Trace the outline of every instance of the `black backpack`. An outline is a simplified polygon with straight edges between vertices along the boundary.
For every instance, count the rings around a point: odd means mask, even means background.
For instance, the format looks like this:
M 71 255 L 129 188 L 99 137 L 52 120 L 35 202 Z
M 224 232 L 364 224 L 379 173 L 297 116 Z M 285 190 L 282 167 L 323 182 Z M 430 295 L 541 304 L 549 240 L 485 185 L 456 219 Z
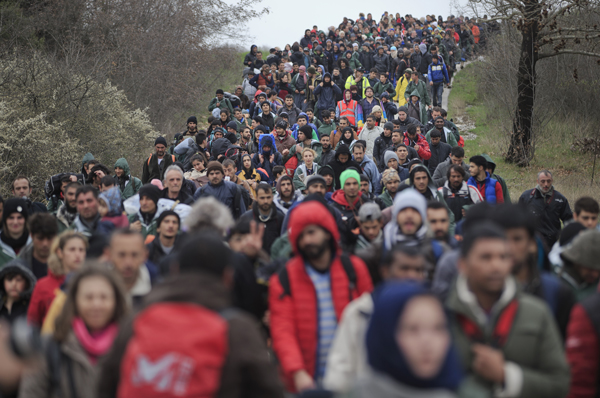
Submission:
M 60 196 L 61 190 L 61 181 L 63 177 L 74 175 L 77 177 L 77 181 L 84 185 L 84 178 L 83 174 L 65 173 L 60 173 L 50 177 L 50 179 L 45 182 L 44 190 L 47 201 L 51 199 L 51 198 Z

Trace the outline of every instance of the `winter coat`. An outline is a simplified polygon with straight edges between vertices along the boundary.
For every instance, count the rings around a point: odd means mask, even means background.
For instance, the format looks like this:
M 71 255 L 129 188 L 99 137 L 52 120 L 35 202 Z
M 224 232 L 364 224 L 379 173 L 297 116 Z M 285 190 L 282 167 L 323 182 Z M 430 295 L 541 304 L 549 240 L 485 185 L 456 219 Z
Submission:
M 303 143 L 299 143 L 290 148 L 290 152 L 286 160 L 295 155 L 298 159 L 298 165 L 303 163 L 302 155 L 302 151 L 304 148 Z M 316 156 L 314 160 L 315 163 L 319 163 L 321 158 L 322 150 L 322 146 L 320 142 L 316 139 L 312 139 L 310 147 L 312 149 L 316 152 Z
M 375 141 L 383 134 L 383 128 L 380 126 L 375 126 L 370 130 L 366 124 L 361 131 L 358 138 L 366 141 L 367 147 L 365 153 L 372 157 L 374 154 Z
M 65 280 L 65 275 L 56 275 L 49 268 L 47 276 L 39 279 L 36 284 L 31 296 L 27 313 L 27 318 L 28 322 L 39 327 L 41 327 L 52 302 L 53 301 L 57 291 L 59 291 L 61 286 Z
M 438 165 L 445 160 L 449 158 L 452 148 L 451 146 L 443 142 L 440 142 L 436 145 L 430 144 L 430 148 L 431 156 L 427 162 L 427 166 L 431 175 L 433 175 Z
M 375 106 L 379 106 L 382 110 L 382 115 L 381 117 L 383 123 L 387 120 L 387 116 L 385 112 L 385 109 L 382 103 L 378 98 L 374 97 L 373 96 L 372 101 L 369 102 L 366 97 L 361 101 L 361 105 L 363 112 L 363 120 L 367 121 L 366 120 L 367 116 L 371 114 L 373 109 Z
M 256 169 L 262 168 L 266 171 L 270 179 L 272 180 L 276 179 L 271 169 L 277 165 L 283 165 L 283 159 L 281 153 L 278 152 L 274 137 L 269 134 L 263 134 L 260 138 L 259 144 L 259 148 L 258 152 L 253 155 L 252 160 L 252 166 Z M 262 150 L 267 142 L 271 145 L 271 150 L 269 154 L 267 154 Z M 264 155 L 264 161 L 261 163 L 259 154 L 260 155 Z M 270 161 L 270 155 L 274 155 L 273 162 Z
M 449 145 L 452 147 L 458 146 L 458 143 L 454 135 L 451 130 L 445 127 L 443 127 L 443 131 L 441 139 L 441 142 L 445 143 Z M 431 144 L 431 133 L 434 129 L 430 129 L 425 136 L 425 137 L 428 143 Z
M 408 146 L 414 148 L 415 144 L 419 145 L 419 150 L 417 151 L 418 155 L 421 160 L 427 160 L 431 158 L 431 154 L 430 150 L 429 145 L 424 136 L 418 133 L 416 142 L 414 142 L 409 138 L 407 132 L 404 135 L 403 143 Z
M 385 84 L 378 82 L 374 85 L 373 89 L 376 97 L 380 98 L 382 93 L 386 92 L 390 94 L 390 98 L 395 98 L 396 93 L 393 84 L 389 81 L 388 80 Z
M 341 145 L 336 151 L 334 158 L 334 160 L 329 163 L 328 166 L 331 167 L 334 172 L 335 177 L 334 180 L 334 186 L 337 191 L 341 186 L 339 178 L 342 172 L 349 168 L 354 168 L 360 173 L 361 168 L 359 164 L 352 159 L 351 154 L 349 148 L 345 145 Z M 346 154 L 350 157 L 344 164 L 339 161 L 339 155 Z
M 232 398 L 247 394 L 251 396 L 270 398 L 282 398 L 282 388 L 275 371 L 266 354 L 266 347 L 255 319 L 242 311 L 232 311 L 226 320 L 228 324 L 228 343 L 227 356 L 218 383 L 219 388 L 215 396 L 222 398 Z M 211 275 L 198 273 L 187 273 L 172 278 L 153 288 L 152 292 L 145 297 L 143 304 L 144 308 L 148 308 L 154 304 L 169 302 L 178 302 L 185 304 L 197 305 L 212 311 L 221 312 L 232 307 L 231 293 L 224 285 L 220 279 Z M 121 362 L 133 333 L 133 315 L 132 318 L 123 322 L 112 348 L 106 356 L 100 368 L 97 398 L 112 398 L 116 396 L 120 380 Z
M 191 157 L 201 151 L 196 142 L 194 138 L 191 137 L 184 140 L 180 143 L 174 148 L 174 153 L 179 156 L 183 158 L 182 162 L 184 167 L 185 172 L 192 170 Z
M 334 121 L 333 120 L 329 123 L 331 124 L 326 124 L 322 123 L 317 129 L 319 137 L 321 137 L 324 135 L 330 136 L 332 132 L 336 129 L 336 125 Z
M 353 203 L 349 203 L 342 188 L 334 191 L 331 197 L 331 205 L 340 212 L 349 232 L 359 228 L 359 225 L 356 219 L 360 209 L 364 203 L 369 203 L 370 200 L 360 192 Z
M 18 255 L 11 246 L 8 245 L 1 240 L 0 241 L 0 269 L 6 264 L 15 259 Z M 20 249 L 23 250 L 29 245 L 32 244 L 32 239 L 29 235 L 25 245 Z M 0 230 L 0 235 L 4 232 Z
M 504 199 L 506 203 L 511 203 L 511 200 L 508 188 L 507 187 L 506 183 L 502 177 L 494 173 L 490 177 L 498 181 L 502 187 L 503 195 Z M 488 163 L 488 165 L 492 166 L 495 171 L 496 167 L 496 164 L 489 155 L 485 154 L 481 154 L 485 158 Z
M 336 97 L 341 94 L 341 89 L 330 80 L 330 86 L 320 85 L 320 84 L 316 87 L 314 91 L 314 95 L 318 98 L 318 102 L 317 106 L 320 112 L 322 110 L 327 110 L 331 108 L 335 108 L 336 104 Z M 331 75 L 329 73 L 325 73 L 324 77 L 329 76 L 331 79 Z
M 483 343 L 501 350 L 505 361 L 505 376 L 504 391 L 514 391 L 513 396 L 535 398 L 563 398 L 569 389 L 569 368 L 565 358 L 558 329 L 547 305 L 539 299 L 528 295 L 519 293 L 514 279 L 508 278 L 505 284 L 504 291 L 490 314 L 486 314 L 479 305 L 475 297 L 468 288 L 466 279 L 460 274 L 445 304 L 451 313 L 453 337 L 465 371 L 469 372 L 469 377 L 466 382 L 490 394 L 494 388 L 492 384 L 475 375 L 471 369 L 474 357 L 471 347 L 474 342 Z M 498 346 L 498 338 L 494 332 L 498 331 L 500 319 L 506 311 L 510 311 L 514 307 L 518 308 L 508 331 L 506 326 L 502 327 L 506 334 L 506 340 Z M 484 332 L 479 337 L 471 335 L 465 330 L 467 323 Z M 459 322 L 459 317 L 466 320 Z
M 246 212 L 246 207 L 244 202 L 242 199 L 241 187 L 230 181 L 223 181 L 216 185 L 212 185 L 210 182 L 197 190 L 194 194 L 194 200 L 197 201 L 200 197 L 212 196 L 228 207 L 232 213 L 234 219 L 236 219 Z
M 478 190 L 475 187 L 469 186 L 464 180 L 461 187 L 457 191 L 451 188 L 446 180 L 442 187 L 438 188 L 438 192 L 442 195 L 447 206 L 454 215 L 455 222 L 459 222 L 463 217 L 462 212 L 463 206 L 475 204 L 482 202 L 483 198 Z
M 114 167 L 121 167 L 124 171 L 125 184 L 124 188 L 121 187 L 120 182 L 116 175 L 114 177 L 118 184 L 121 191 L 121 197 L 123 201 L 137 194 L 142 185 L 141 180 L 137 178 L 130 175 L 130 169 L 127 160 L 124 158 L 119 158 L 115 163 Z
M 486 202 L 493 204 L 499 204 L 504 203 L 504 197 L 503 199 L 502 189 L 500 185 L 496 180 L 491 178 L 489 173 L 486 172 L 487 177 L 484 181 L 480 183 L 475 177 L 470 177 L 467 182 L 467 184 L 476 188 L 480 193 Z
M 369 156 L 365 154 L 363 160 L 360 164 L 361 169 L 362 173 L 370 180 L 372 192 L 376 195 L 379 195 L 382 190 L 381 180 L 381 176 L 378 169 L 376 164 Z
M 291 126 L 295 124 L 297 120 L 298 117 L 302 112 L 298 107 L 293 104 L 292 103 L 292 108 L 288 109 L 285 105 L 279 109 L 278 109 L 277 113 L 278 117 L 283 112 L 284 112 L 288 115 L 289 125 Z
M 554 189 L 552 195 L 548 198 L 543 196 L 537 188 L 535 188 L 524 192 L 519 199 L 519 204 L 526 206 L 531 213 L 538 219 L 537 230 L 544 238 L 550 248 L 558 238 L 561 228 L 561 221 L 565 223 L 573 218 L 573 215 L 567 199 L 559 192 Z M 500 187 L 500 192 L 502 192 L 500 184 L 496 182 L 497 186 Z
M 373 154 L 373 158 L 376 162 L 378 166 L 383 166 L 384 169 L 387 165 L 384 164 L 384 154 L 388 148 L 393 148 L 393 143 L 391 137 L 391 133 L 389 137 L 385 137 L 385 132 L 382 132 L 380 136 L 376 138 L 374 143 Z
M 458 396 L 453 392 L 445 389 L 433 388 L 415 388 L 400 383 L 388 375 L 380 372 L 369 369 L 364 377 L 358 381 L 357 385 L 348 395 L 344 395 L 340 398 L 367 398 L 371 397 L 386 398 L 455 398 Z
M 36 278 L 30 269 L 28 268 L 23 259 L 16 259 L 7 263 L 0 271 L 0 319 L 4 319 L 10 323 L 19 317 L 28 315 L 27 314 L 29 302 L 36 283 Z M 25 290 L 21 292 L 18 300 L 13 302 L 10 313 L 4 305 L 6 301 L 6 292 L 4 284 L 4 279 L 8 273 L 15 273 L 19 274 L 25 279 L 26 283 Z
M 277 152 L 281 153 L 282 152 L 287 149 L 291 149 L 295 144 L 296 146 L 296 140 L 291 136 L 291 132 L 288 130 L 286 130 L 286 134 L 284 139 L 282 141 L 277 134 L 278 133 L 273 133 L 275 144 L 277 148 Z
M 372 296 L 369 292 L 363 294 L 358 298 L 349 303 L 344 310 L 333 341 L 328 357 L 326 371 L 323 383 L 326 389 L 334 391 L 347 391 L 359 380 L 368 374 L 369 366 L 367 360 L 365 341 L 369 321 L 374 305 Z
M 329 164 L 335 157 L 336 151 L 330 147 L 330 149 L 326 151 L 324 149 L 322 153 L 320 161 L 318 163 L 320 167 L 323 167 Z
M 428 122 L 427 105 L 419 99 L 416 103 L 413 103 L 410 98 L 407 103 L 406 106 L 408 110 L 408 115 L 421 121 L 422 125 L 424 125 Z M 420 98 L 420 96 L 417 90 L 415 90 L 411 93 L 410 97 L 416 96 Z
M 73 223 L 70 227 L 71 230 L 81 233 L 89 239 L 92 235 L 97 234 L 108 236 L 115 228 L 114 224 L 106 221 L 102 221 L 99 214 L 97 220 L 93 223 L 93 227 L 92 229 L 81 221 L 79 214 L 75 219 Z
M 361 81 L 357 83 L 353 74 L 347 78 L 345 85 L 345 89 L 350 90 L 351 85 L 356 85 L 358 88 L 362 83 L 362 92 L 359 92 L 359 93 L 363 99 L 365 96 L 365 89 L 370 86 L 369 80 L 364 76 L 363 77 Z
M 399 106 L 404 106 L 407 102 L 406 95 L 405 97 L 406 89 L 411 79 L 407 79 L 406 76 L 402 75 L 398 80 L 396 84 L 395 94 L 396 92 L 395 98 L 397 101 Z
M 169 166 L 175 162 L 175 156 L 167 154 L 166 153 L 159 165 L 158 160 L 156 154 L 151 154 L 146 160 L 143 165 L 143 172 L 141 180 L 143 185 L 144 184 L 150 183 L 153 179 L 164 180 L 164 173 Z
M 229 110 L 231 116 L 232 113 L 233 115 L 233 106 L 232 106 L 230 101 L 228 98 L 224 97 L 220 100 L 216 97 L 214 97 L 209 104 L 208 108 L 209 112 L 212 112 L 216 108 Z M 220 107 L 217 107 L 216 103 L 220 103 Z M 250 82 L 250 84 L 251 84 L 254 79 L 253 78 Z
M 162 261 L 167 255 L 163 249 L 160 241 L 159 234 L 157 234 L 156 238 L 146 245 L 148 252 L 148 260 L 154 264 L 158 267 L 160 267 Z M 181 232 L 176 235 L 173 248 L 171 253 L 175 253 L 178 252 L 182 245 L 185 238 L 185 234 Z M 168 270 L 160 269 L 160 274 L 165 277 L 169 275 Z
M 436 84 L 441 83 L 449 83 L 450 81 L 447 70 L 446 65 L 441 61 L 439 59 L 437 64 L 431 63 L 428 67 L 428 77 L 429 81 Z
M 386 54 L 385 53 L 381 55 L 377 54 L 373 55 L 374 67 L 379 73 L 384 73 L 389 71 L 390 67 L 390 57 Z
M 272 89 L 273 89 L 275 85 L 274 82 L 272 74 L 265 76 L 261 70 L 261 72 L 253 77 L 248 83 L 259 90 L 259 86 L 264 85 Z
M 366 71 L 370 71 L 373 67 L 375 64 L 373 57 L 373 53 L 369 51 L 360 51 L 359 53 L 359 57 L 360 63 L 365 70 Z
M 305 191 L 306 189 L 306 181 L 308 177 L 307 173 L 306 164 L 300 164 L 296 169 L 294 173 L 293 180 L 294 190 Z M 318 174 L 320 167 L 317 163 L 313 161 L 312 170 L 312 175 Z
M 411 79 L 406 88 L 404 95 L 407 102 L 411 102 L 409 96 L 411 96 L 415 90 L 418 92 L 420 100 L 427 106 L 431 105 L 431 99 L 429 95 L 429 91 L 427 86 L 423 80 L 419 80 L 417 84 Z M 423 123 L 424 124 L 428 123 L 426 119 Z
M 48 344 L 57 345 L 60 353 L 59 387 L 52 388 L 52 379 L 53 375 L 52 366 L 47 360 L 42 361 L 36 371 L 26 374 L 21 381 L 19 394 L 19 398 L 37 398 L 41 397 L 58 398 L 58 388 L 61 393 L 60 398 L 93 398 L 96 396 L 95 391 L 92 387 L 97 385 L 99 366 L 91 363 L 86 352 L 77 338 L 74 332 L 71 331 L 67 336 L 64 342 L 58 343 L 53 340 Z M 66 366 L 69 360 L 70 365 Z M 71 379 L 73 383 L 71 387 Z
M 449 158 L 444 161 L 438 164 L 433 174 L 433 178 L 434 182 L 438 187 L 442 187 L 447 180 L 447 174 L 449 169 L 452 164 L 452 160 Z M 469 165 L 463 161 L 462 166 L 466 173 L 468 174 L 469 170 Z
M 357 257 L 349 256 L 356 275 L 356 286 L 352 287 L 348 285 L 348 279 L 342 265 L 340 257 L 342 253 L 338 243 L 340 236 L 335 220 L 327 208 L 320 203 L 310 202 L 303 205 L 306 217 L 291 217 L 288 230 L 290 233 L 289 240 L 293 248 L 294 256 L 285 266 L 288 274 L 290 294 L 284 296 L 284 290 L 278 274 L 273 275 L 269 284 L 269 302 L 273 348 L 277 357 L 289 391 L 295 392 L 292 377 L 295 372 L 303 369 L 314 378 L 316 367 L 318 338 L 317 299 L 312 281 L 305 268 L 305 261 L 298 251 L 297 242 L 302 231 L 309 225 L 318 225 L 331 234 L 334 247 L 334 255 L 329 269 L 331 284 L 331 294 L 337 320 L 341 319 L 342 312 L 351 300 L 372 289 L 372 284 L 366 265 Z
M 240 217 L 240 221 L 245 221 L 249 222 L 253 220 L 258 224 L 264 224 L 265 227 L 262 242 L 262 249 L 269 253 L 274 242 L 281 234 L 281 230 L 285 215 L 273 204 L 271 206 L 272 213 L 270 217 L 267 221 L 263 221 L 259 218 L 260 213 L 257 202 L 254 202 L 251 209 L 249 210 Z

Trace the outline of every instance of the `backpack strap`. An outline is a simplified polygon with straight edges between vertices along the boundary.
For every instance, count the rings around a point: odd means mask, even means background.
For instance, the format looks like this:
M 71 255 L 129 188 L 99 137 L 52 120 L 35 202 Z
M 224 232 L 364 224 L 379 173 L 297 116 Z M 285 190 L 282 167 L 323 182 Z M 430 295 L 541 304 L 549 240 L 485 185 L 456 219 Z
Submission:
M 581 305 L 585 311 L 591 322 L 598 337 L 600 337 L 600 293 L 595 293 L 580 302 Z
M 540 278 L 542 285 L 542 291 L 543 297 L 546 302 L 550 308 L 553 315 L 557 315 L 558 305 L 558 295 L 560 287 L 560 281 L 552 276 L 546 273 L 541 273 Z
M 241 216 L 241 203 L 240 205 L 241 199 L 241 194 L 242 196 L 241 190 L 242 188 L 236 184 L 236 188 L 233 202 L 234 212 L 234 217 L 237 217 L 236 218 Z
M 289 274 L 285 265 L 279 272 L 278 277 L 283 290 L 282 294 L 280 296 L 280 300 L 281 300 L 286 296 L 291 296 L 291 291 L 289 278 Z
M 342 263 L 343 268 L 348 278 L 349 282 L 349 301 L 353 301 L 353 292 L 356 288 L 357 282 L 357 276 L 349 255 L 345 253 L 343 253 L 340 258 Z

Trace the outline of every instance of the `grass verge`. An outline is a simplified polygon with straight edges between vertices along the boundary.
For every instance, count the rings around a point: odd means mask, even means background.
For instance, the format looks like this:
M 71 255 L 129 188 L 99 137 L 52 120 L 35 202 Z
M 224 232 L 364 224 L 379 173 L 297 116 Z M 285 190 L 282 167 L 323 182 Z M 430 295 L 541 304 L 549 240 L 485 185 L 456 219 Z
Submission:
M 600 201 L 599 179 L 600 160 L 597 161 L 594 183 L 591 184 L 593 157 L 571 150 L 573 132 L 580 131 L 576 115 L 571 119 L 553 119 L 545 127 L 543 132 L 539 133 L 536 139 L 535 156 L 529 167 L 522 168 L 504 161 L 504 155 L 509 145 L 509 127 L 511 115 L 502 113 L 501 108 L 494 103 L 492 94 L 484 98 L 478 71 L 479 63 L 471 63 L 456 75 L 449 98 L 449 117 L 455 120 L 468 120 L 476 126 L 470 132 L 476 134 L 477 138 L 465 141 L 465 150 L 467 158 L 476 154 L 487 153 L 497 164 L 496 172 L 506 180 L 512 201 L 516 202 L 523 191 L 535 187 L 538 172 L 546 168 L 554 174 L 554 187 L 567 197 L 572 208 L 576 199 L 582 196 L 590 196 Z

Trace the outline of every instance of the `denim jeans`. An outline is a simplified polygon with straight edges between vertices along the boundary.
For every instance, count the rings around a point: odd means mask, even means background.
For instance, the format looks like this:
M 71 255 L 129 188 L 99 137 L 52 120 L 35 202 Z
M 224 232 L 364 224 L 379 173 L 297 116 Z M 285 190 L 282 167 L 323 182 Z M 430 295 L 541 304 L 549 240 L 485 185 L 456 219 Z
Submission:
M 438 106 L 442 107 L 443 89 L 444 82 L 439 82 L 441 83 L 433 83 L 433 86 L 431 86 L 432 98 L 432 102 L 433 106 Z

